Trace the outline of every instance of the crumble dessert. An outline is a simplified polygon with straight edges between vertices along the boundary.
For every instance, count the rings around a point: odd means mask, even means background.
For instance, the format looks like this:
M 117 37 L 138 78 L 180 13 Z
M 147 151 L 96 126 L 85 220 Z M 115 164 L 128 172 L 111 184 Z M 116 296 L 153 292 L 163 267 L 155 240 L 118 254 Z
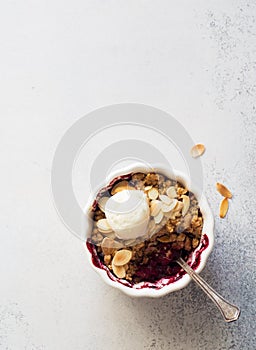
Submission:
M 195 195 L 187 190 L 181 183 L 167 177 L 160 173 L 150 172 L 146 173 L 136 172 L 116 178 L 105 188 L 100 191 L 92 207 L 93 228 L 88 241 L 95 247 L 98 258 L 117 278 L 125 280 L 132 284 L 143 282 L 155 282 L 161 279 L 175 276 L 181 269 L 175 261 L 179 257 L 187 260 L 193 251 L 199 246 L 202 236 L 203 218 Z M 120 207 L 120 212 L 115 211 Z M 134 201 L 129 202 L 130 198 Z

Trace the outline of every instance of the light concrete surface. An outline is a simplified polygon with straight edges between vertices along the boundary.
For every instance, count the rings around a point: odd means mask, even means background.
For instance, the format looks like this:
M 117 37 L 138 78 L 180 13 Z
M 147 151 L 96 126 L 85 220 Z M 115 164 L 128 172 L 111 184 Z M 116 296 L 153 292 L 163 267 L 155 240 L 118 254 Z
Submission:
M 1 171 L 0 228 L 0 350 L 113 350 L 120 349 L 223 350 L 253 350 L 256 346 L 255 333 L 255 268 L 256 224 L 255 217 L 256 121 L 255 117 L 256 69 L 256 6 L 254 1 L 244 0 L 152 1 L 130 0 L 20 1 L 15 0 L 2 3 L 0 18 L 0 48 L 1 52 L 0 109 L 1 122 L 0 135 Z M 202 159 L 204 168 L 205 192 L 216 218 L 216 245 L 202 276 L 225 297 L 241 307 L 241 317 L 236 323 L 225 325 L 216 308 L 194 284 L 190 284 L 187 288 L 161 299 L 131 299 L 105 285 L 87 263 L 82 244 L 70 234 L 57 215 L 51 197 L 50 180 L 51 164 L 55 149 L 63 133 L 80 117 L 98 107 L 121 102 L 134 102 L 148 104 L 169 112 L 181 122 L 195 141 L 203 142 L 208 149 Z M 214 187 L 215 181 L 222 181 L 235 193 L 227 217 L 222 221 L 217 215 L 220 198 Z

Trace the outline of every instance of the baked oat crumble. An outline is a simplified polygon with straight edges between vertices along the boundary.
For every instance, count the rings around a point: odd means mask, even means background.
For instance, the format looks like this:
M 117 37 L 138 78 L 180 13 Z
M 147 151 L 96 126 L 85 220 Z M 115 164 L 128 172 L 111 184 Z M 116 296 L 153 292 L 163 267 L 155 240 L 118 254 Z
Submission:
M 138 283 L 144 281 L 154 282 L 164 277 L 167 278 L 178 266 L 174 261 L 180 256 L 187 259 L 191 252 L 199 246 L 202 234 L 203 218 L 196 198 L 193 193 L 188 191 L 182 184 L 174 180 L 168 178 L 162 174 L 151 172 L 146 174 L 137 172 L 118 179 L 108 188 L 100 192 L 96 204 L 92 210 L 94 223 L 91 236 L 89 239 L 95 246 L 100 259 L 116 277 L 127 280 L 132 283 Z M 123 240 L 117 237 L 108 223 L 104 212 L 104 208 L 107 200 L 114 194 L 124 189 L 135 190 L 141 190 L 145 192 L 147 196 L 150 209 L 150 219 L 146 235 L 135 239 Z

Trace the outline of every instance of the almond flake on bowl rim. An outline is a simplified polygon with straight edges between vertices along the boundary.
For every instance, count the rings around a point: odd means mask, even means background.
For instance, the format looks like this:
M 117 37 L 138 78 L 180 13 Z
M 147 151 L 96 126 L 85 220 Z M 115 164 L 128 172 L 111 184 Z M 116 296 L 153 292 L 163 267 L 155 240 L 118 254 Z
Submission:
M 192 147 L 190 152 L 192 157 L 195 158 L 199 157 L 199 156 L 203 155 L 203 154 L 205 151 L 205 146 L 202 144 L 197 144 Z

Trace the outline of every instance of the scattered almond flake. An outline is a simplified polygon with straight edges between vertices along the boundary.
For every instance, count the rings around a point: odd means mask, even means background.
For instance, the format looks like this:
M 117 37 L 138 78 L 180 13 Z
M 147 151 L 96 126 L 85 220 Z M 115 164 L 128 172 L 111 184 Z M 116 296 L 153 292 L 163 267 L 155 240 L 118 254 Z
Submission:
M 184 195 L 183 195 L 180 197 L 184 200 L 183 201 L 182 216 L 185 216 L 187 214 L 190 204 L 190 198 L 188 196 Z
M 99 231 L 103 233 L 109 233 L 113 231 L 108 222 L 107 219 L 101 219 L 97 221 L 97 226 Z
M 149 190 L 148 193 L 148 197 L 152 200 L 153 200 L 157 199 L 159 194 L 157 189 L 155 188 L 153 188 Z
M 101 197 L 98 202 L 98 205 L 101 210 L 101 211 L 105 212 L 105 206 L 109 198 L 110 197 Z
M 112 268 L 115 275 L 119 278 L 125 278 L 126 274 L 126 271 L 124 266 L 120 266 L 112 265 Z
M 117 249 L 119 249 L 123 247 L 124 246 L 120 243 L 108 237 L 105 237 L 102 242 L 101 245 L 102 250 L 104 255 L 111 255 Z
M 176 186 L 172 186 L 168 188 L 166 192 L 168 197 L 172 198 L 176 198 L 177 197 L 177 193 L 175 187 Z
M 175 199 L 173 199 L 169 205 L 164 204 L 162 207 L 162 211 L 165 213 L 172 211 L 176 206 L 176 205 L 178 201 Z
M 156 239 L 160 242 L 163 243 L 170 243 L 172 240 L 170 236 L 166 235 L 162 236 Z
M 164 204 L 169 205 L 170 205 L 172 201 L 171 198 L 165 195 L 160 195 L 159 198 Z
M 122 249 L 122 250 L 117 251 L 112 261 L 112 264 L 116 266 L 121 266 L 126 265 L 130 261 L 132 257 L 132 253 L 131 251 L 126 249 Z
M 144 189 L 145 192 L 150 191 L 148 190 L 152 189 L 153 186 L 146 186 Z
M 222 184 L 217 182 L 216 184 L 216 188 L 219 193 L 224 197 L 228 198 L 232 198 L 232 193 L 229 191 L 227 187 Z
M 220 218 L 224 218 L 226 216 L 229 206 L 228 198 L 225 198 L 221 201 L 219 213 Z
M 197 144 L 192 147 L 190 152 L 192 157 L 195 158 L 196 158 L 202 155 L 205 151 L 205 146 L 202 144 Z
M 164 216 L 163 212 L 160 210 L 160 211 L 154 218 L 155 223 L 158 224 L 161 222 Z
M 124 180 L 120 182 L 115 185 L 114 186 L 111 191 L 112 196 L 113 195 L 121 191 L 126 190 L 135 190 L 135 187 L 133 187 L 127 182 L 129 181 Z
M 162 202 L 158 200 L 152 200 L 151 202 L 151 206 L 150 208 L 151 212 L 151 216 L 155 216 L 158 215 L 158 214 L 160 211 L 162 207 Z

